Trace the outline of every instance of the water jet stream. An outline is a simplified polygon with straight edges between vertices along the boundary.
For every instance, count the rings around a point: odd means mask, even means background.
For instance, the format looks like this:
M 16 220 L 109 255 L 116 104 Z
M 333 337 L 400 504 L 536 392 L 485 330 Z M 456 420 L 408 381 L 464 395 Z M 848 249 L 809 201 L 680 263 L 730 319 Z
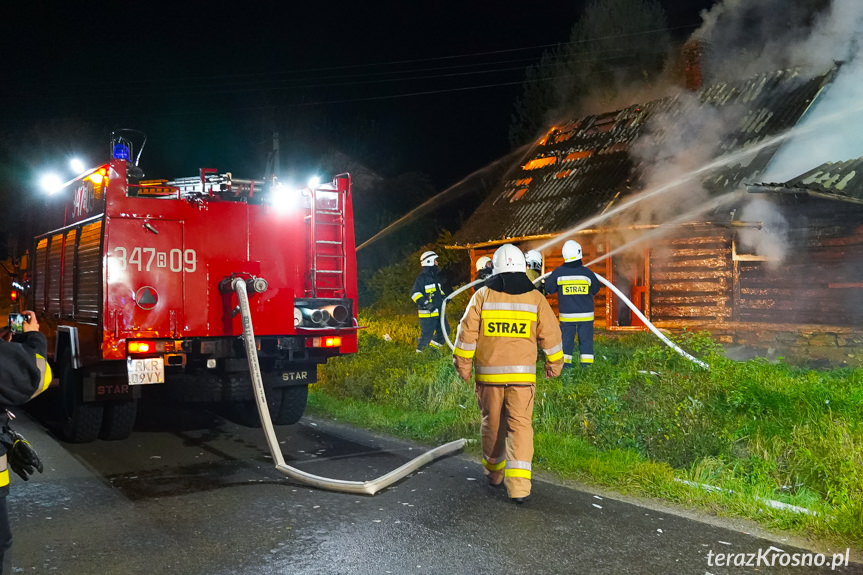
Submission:
M 584 264 L 589 267 L 605 260 L 616 254 L 623 252 L 634 246 L 649 240 L 661 237 L 669 233 L 671 228 L 689 221 L 693 218 L 707 212 L 745 196 L 746 192 L 742 190 L 736 190 L 722 195 L 715 198 L 709 202 L 678 216 L 672 220 L 660 224 L 652 230 L 644 233 L 635 239 L 631 240 Z
M 644 190 L 636 194 L 620 205 L 611 209 L 607 209 L 601 213 L 586 220 L 550 239 L 534 249 L 542 252 L 585 229 L 596 225 L 625 210 L 646 200 L 667 192 L 688 182 L 699 176 L 744 159 L 767 148 L 777 145 L 787 140 L 815 131 L 824 125 L 847 120 L 848 114 L 863 112 L 863 105 L 848 110 L 842 110 L 837 112 L 792 128 L 761 142 L 728 154 L 721 156 L 698 168 L 685 173 L 675 179 L 656 188 Z
M 623 301 L 644 324 L 667 345 L 679 354 L 694 363 L 705 369 L 709 369 L 709 365 L 689 354 L 670 340 L 649 321 L 627 296 L 626 296 L 608 280 L 599 274 L 595 274 L 598 280 L 605 285 Z M 441 322 L 441 331 L 444 335 L 447 345 L 454 351 L 454 345 L 449 338 L 446 328 L 445 319 L 446 301 L 470 287 L 486 281 L 482 279 L 478 279 L 463 286 L 447 296 L 442 303 L 440 314 Z M 550 271 L 534 280 L 534 284 L 544 279 L 552 273 Z
M 511 165 L 504 173 L 502 179 L 506 178 L 507 174 L 516 166 L 521 165 L 533 145 L 528 144 L 510 153 L 471 173 L 441 192 L 435 195 L 384 228 L 358 246 L 355 250 L 358 252 L 368 245 L 387 235 L 428 211 L 436 204 L 452 191 L 457 189 L 463 184 L 473 178 L 485 172 L 491 171 L 498 166 L 508 163 L 513 157 L 519 155 L 519 161 Z

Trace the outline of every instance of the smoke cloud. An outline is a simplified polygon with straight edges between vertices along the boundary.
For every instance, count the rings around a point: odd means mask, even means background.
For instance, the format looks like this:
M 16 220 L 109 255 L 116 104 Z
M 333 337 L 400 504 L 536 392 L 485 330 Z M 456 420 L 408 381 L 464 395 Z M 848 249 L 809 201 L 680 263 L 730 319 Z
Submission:
M 725 0 L 702 14 L 703 25 L 691 38 L 704 42 L 709 48 L 710 57 L 705 60 L 704 67 L 708 76 L 717 79 L 732 77 L 740 78 L 763 72 L 793 67 L 800 68 L 803 75 L 823 73 L 837 63 L 841 63 L 837 77 L 808 113 L 799 127 L 803 133 L 782 146 L 762 177 L 763 181 L 784 182 L 827 161 L 840 161 L 863 156 L 863 62 L 860 39 L 863 35 L 863 3 L 858 0 L 833 0 L 823 3 L 822 10 L 813 12 L 813 2 L 786 0 Z
M 805 42 L 792 46 L 789 51 L 795 59 L 825 68 L 835 61 L 841 63 L 837 77 L 808 113 L 799 127 L 806 132 L 782 147 L 764 174 L 764 181 L 783 182 L 826 162 L 842 161 L 863 156 L 863 48 L 860 41 L 863 36 L 863 4 L 857 0 L 833 0 L 828 9 L 819 16 Z
M 765 257 L 769 268 L 773 269 L 779 266 L 786 257 L 789 243 L 788 238 L 789 228 L 788 223 L 782 215 L 778 213 L 772 205 L 763 198 L 754 198 L 744 208 L 740 218 L 744 221 L 762 224 L 757 228 L 742 228 L 738 234 L 739 242 L 738 250 L 751 250 L 754 254 Z
M 706 84 L 743 79 L 780 70 L 799 69 L 802 79 L 826 73 L 838 62 L 842 63 L 833 82 L 806 114 L 800 127 L 783 136 L 783 144 L 765 172 L 755 177 L 762 182 L 784 182 L 828 161 L 842 161 L 863 155 L 863 62 L 860 39 L 863 35 L 863 3 L 859 0 L 724 0 L 702 14 L 702 24 L 689 40 L 700 42 L 704 49 L 701 65 Z M 542 245 L 543 250 L 586 228 L 613 217 L 621 231 L 617 246 L 623 246 L 641 236 L 640 226 L 680 220 L 682 215 L 703 213 L 710 194 L 697 184 L 710 175 L 701 173 L 703 168 L 729 152 L 720 147 L 739 126 L 744 116 L 752 112 L 743 105 L 712 108 L 701 104 L 696 95 L 666 82 L 660 88 L 664 96 L 678 99 L 673 112 L 654 114 L 643 135 L 629 148 L 645 189 L 622 204 L 609 205 L 603 214 L 582 223 Z M 789 226 L 768 201 L 749 194 L 750 203 L 739 211 L 739 219 L 761 223 L 761 228 L 746 236 L 746 248 L 778 265 L 786 255 L 782 247 Z M 738 154 L 727 163 L 745 166 L 752 156 Z M 642 84 L 623 93 L 645 95 Z M 739 190 L 729 190 L 728 199 Z
M 706 46 L 702 67 L 708 83 L 729 79 L 743 79 L 761 73 L 798 67 L 803 77 L 824 73 L 838 62 L 844 62 L 831 86 L 807 114 L 800 128 L 801 133 L 782 145 L 760 180 L 772 182 L 784 182 L 828 161 L 841 161 L 863 155 L 863 62 L 859 38 L 863 38 L 863 3 L 858 0 L 835 0 L 824 2 L 821 11 L 813 12 L 811 3 L 789 0 L 725 0 L 702 14 L 703 24 L 690 38 Z M 688 104 L 687 99 L 695 96 L 684 93 L 678 95 L 682 106 L 670 117 L 654 116 L 651 125 L 657 126 L 632 147 L 632 153 L 642 165 L 647 189 L 662 187 L 723 154 L 717 145 L 736 129 L 745 110 L 733 107 L 712 108 Z M 787 224 L 767 201 L 753 198 L 739 215 L 744 221 L 763 222 L 762 228 L 746 234 L 747 248 L 779 264 L 785 256 Z M 707 193 L 690 182 L 628 212 L 629 225 L 661 222 L 696 206 L 707 199 Z

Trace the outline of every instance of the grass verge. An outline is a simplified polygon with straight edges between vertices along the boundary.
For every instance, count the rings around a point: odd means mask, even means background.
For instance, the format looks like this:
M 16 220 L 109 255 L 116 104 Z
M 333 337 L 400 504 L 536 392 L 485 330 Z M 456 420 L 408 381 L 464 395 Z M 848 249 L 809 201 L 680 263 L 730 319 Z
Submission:
M 769 528 L 786 530 L 844 544 L 863 545 L 863 369 L 816 371 L 756 360 L 738 363 L 725 358 L 720 347 L 705 334 L 682 334 L 675 342 L 711 365 L 707 371 L 685 360 L 647 333 L 617 339 L 596 338 L 596 364 L 587 370 L 571 370 L 556 380 L 538 379 L 534 418 L 536 467 L 565 478 L 615 489 L 623 493 L 656 497 L 722 515 L 752 519 Z M 412 317 L 386 321 L 363 317 L 359 354 L 334 360 L 320 369 L 320 380 L 310 393 L 310 410 L 379 431 L 432 444 L 478 436 L 479 416 L 472 387 L 457 378 L 448 354 L 428 349 L 420 354 L 414 352 L 415 324 Z M 771 500 L 810 510 L 803 513 L 771 506 Z M 696 487 L 692 483 L 714 486 L 713 491 Z

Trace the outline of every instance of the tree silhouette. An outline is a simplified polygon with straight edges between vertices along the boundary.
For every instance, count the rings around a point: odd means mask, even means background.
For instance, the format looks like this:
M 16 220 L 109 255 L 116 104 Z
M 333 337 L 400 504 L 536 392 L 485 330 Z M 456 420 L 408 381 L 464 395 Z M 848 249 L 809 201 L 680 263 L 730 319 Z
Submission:
M 666 13 L 657 0 L 592 0 L 572 29 L 568 43 L 546 51 L 539 62 L 527 70 L 523 94 L 516 102 L 510 129 L 510 143 L 514 148 L 535 139 L 547 130 L 548 126 L 563 116 L 580 114 L 592 103 L 598 106 L 609 104 L 621 98 L 622 93 L 635 87 L 640 89 L 654 81 L 662 72 L 671 44 Z

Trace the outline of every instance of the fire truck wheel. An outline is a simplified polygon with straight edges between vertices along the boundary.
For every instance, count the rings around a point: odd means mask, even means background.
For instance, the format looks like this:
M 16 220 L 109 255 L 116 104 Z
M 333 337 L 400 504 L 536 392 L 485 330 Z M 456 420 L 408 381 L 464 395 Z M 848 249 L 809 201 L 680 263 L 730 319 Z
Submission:
M 102 425 L 103 413 L 103 405 L 96 403 L 84 403 L 83 396 L 82 373 L 72 367 L 71 351 L 67 348 L 62 355 L 59 363 L 60 367 L 60 418 L 58 431 L 62 438 L 71 443 L 84 443 L 94 441 L 98 436 Z
M 271 414 L 274 424 L 279 425 L 289 425 L 297 423 L 302 416 L 306 408 L 308 393 L 308 385 L 296 386 L 281 388 L 281 403 L 276 414 L 271 408 Z
M 288 425 L 297 423 L 304 413 L 307 401 L 308 386 L 302 385 L 266 390 L 270 414 L 273 424 L 278 425 Z M 249 427 L 261 427 L 261 423 L 256 402 L 254 400 L 236 402 L 231 405 L 231 419 L 242 425 Z
M 125 401 L 116 401 L 105 404 L 102 425 L 99 437 L 104 440 L 120 440 L 128 438 L 134 427 L 137 415 L 137 400 L 133 399 Z

